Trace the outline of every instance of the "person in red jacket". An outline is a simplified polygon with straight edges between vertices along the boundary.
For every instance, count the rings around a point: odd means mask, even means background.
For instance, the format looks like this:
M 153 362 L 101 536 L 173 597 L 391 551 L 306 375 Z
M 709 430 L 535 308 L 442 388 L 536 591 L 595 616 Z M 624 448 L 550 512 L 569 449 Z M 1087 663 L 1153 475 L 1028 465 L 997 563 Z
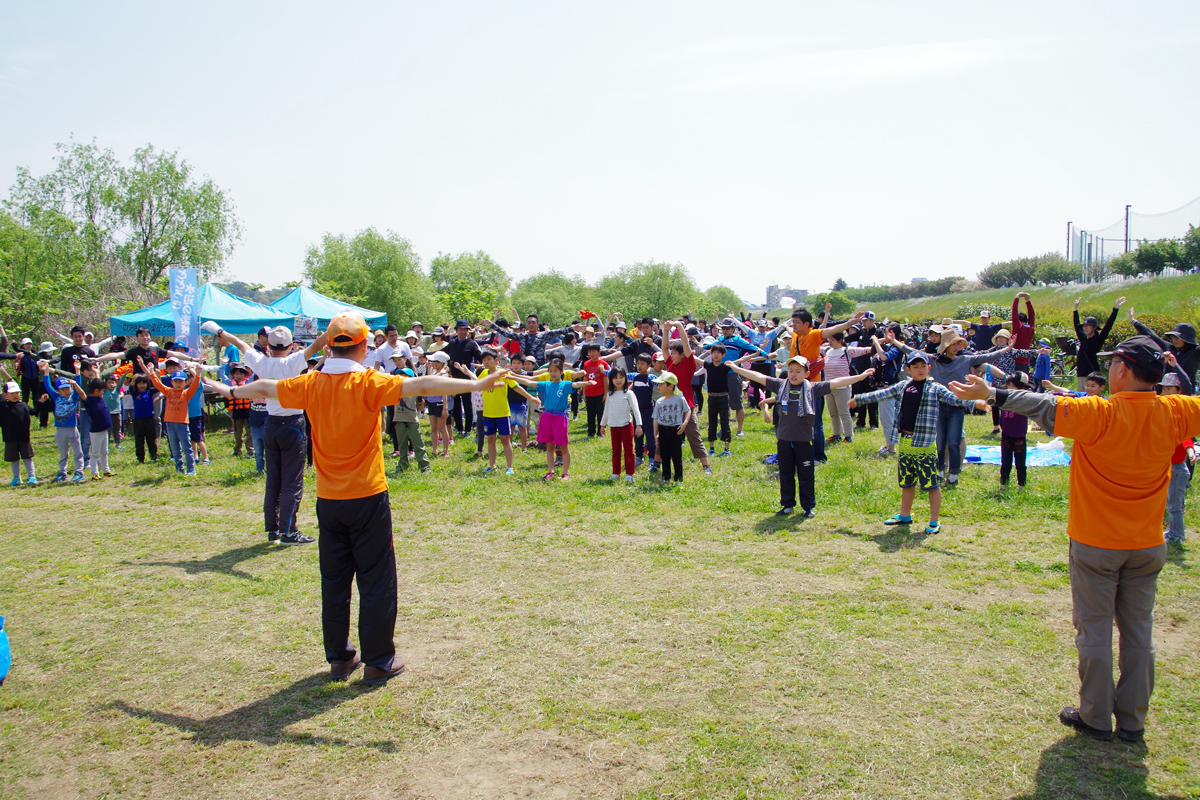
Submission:
M 1012 345 L 1014 350 L 1027 350 L 1031 348 L 1035 333 L 1035 312 L 1030 296 L 1027 292 L 1019 292 L 1013 300 L 1011 315 Z M 1032 371 L 1029 359 L 1019 357 L 1014 359 L 1016 370 L 1030 374 Z M 1024 297 L 1027 311 L 1023 313 L 1018 313 L 1018 303 Z

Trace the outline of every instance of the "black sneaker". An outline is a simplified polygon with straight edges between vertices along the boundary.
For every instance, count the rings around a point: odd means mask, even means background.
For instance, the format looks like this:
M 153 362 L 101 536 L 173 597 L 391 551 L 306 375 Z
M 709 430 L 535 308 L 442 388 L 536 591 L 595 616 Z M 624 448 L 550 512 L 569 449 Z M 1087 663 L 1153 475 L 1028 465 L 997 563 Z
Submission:
M 1087 724 L 1081 717 L 1077 708 L 1073 707 L 1064 707 L 1060 713 L 1059 718 L 1061 723 L 1078 731 L 1091 738 L 1103 741 L 1110 741 L 1113 737 L 1113 732 L 1095 728 Z
M 280 537 L 279 533 L 275 531 L 271 531 L 267 532 L 268 543 L 273 543 L 278 541 Z
M 794 511 L 794 508 L 786 507 L 781 509 L 775 513 L 775 517 L 786 517 L 791 515 Z
M 279 535 L 279 543 L 282 545 L 300 545 L 313 543 L 316 540 L 312 537 L 294 532 L 290 532 Z
M 802 517 L 806 519 L 811 519 L 815 517 L 815 513 L 813 509 L 808 509 L 803 512 Z
M 1144 730 L 1132 731 L 1127 731 L 1119 728 L 1116 732 L 1116 736 L 1123 741 L 1133 743 L 1141 743 L 1144 739 Z

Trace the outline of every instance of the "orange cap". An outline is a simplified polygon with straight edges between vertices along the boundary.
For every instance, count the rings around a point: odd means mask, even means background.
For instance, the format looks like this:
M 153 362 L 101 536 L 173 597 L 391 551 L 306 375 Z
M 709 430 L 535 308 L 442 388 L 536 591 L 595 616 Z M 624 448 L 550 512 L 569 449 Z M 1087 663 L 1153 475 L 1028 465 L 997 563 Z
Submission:
M 341 347 L 351 346 L 365 341 L 369 333 L 369 329 L 362 315 L 347 311 L 339 314 L 331 319 L 326 331 L 329 343 L 334 346 Z

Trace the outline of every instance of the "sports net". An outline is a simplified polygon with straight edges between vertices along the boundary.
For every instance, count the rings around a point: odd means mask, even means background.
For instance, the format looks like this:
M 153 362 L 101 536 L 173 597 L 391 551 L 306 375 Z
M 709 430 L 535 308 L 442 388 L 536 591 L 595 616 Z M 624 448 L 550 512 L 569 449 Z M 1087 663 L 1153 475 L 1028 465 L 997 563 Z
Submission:
M 1200 196 L 1175 210 L 1157 214 L 1142 214 L 1131 210 L 1128 215 L 1128 238 L 1126 234 L 1126 220 L 1124 216 L 1107 226 L 1099 228 L 1086 228 L 1072 226 L 1069 236 L 1068 260 L 1086 264 L 1101 264 L 1124 252 L 1134 250 L 1141 241 L 1154 241 L 1183 237 L 1188 231 L 1189 225 L 1200 227 Z

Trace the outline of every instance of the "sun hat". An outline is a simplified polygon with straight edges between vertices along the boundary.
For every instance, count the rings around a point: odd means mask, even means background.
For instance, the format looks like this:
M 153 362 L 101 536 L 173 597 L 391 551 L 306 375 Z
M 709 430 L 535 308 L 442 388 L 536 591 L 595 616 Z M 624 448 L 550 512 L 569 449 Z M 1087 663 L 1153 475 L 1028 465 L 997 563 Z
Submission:
M 1094 316 L 1086 316 L 1080 325 L 1090 325 L 1094 327 L 1099 327 L 1099 323 L 1098 319 Z
M 331 345 L 338 347 L 352 346 L 365 341 L 369 333 L 369 329 L 362 316 L 353 312 L 342 312 L 332 318 L 326 331 L 327 337 Z
M 1185 322 L 1181 322 L 1176 325 L 1174 329 L 1168 332 L 1167 336 L 1176 336 L 1188 344 L 1195 345 L 1197 344 L 1195 328 L 1190 324 Z
M 171 381 L 179 380 L 186 381 L 190 379 L 188 373 L 182 370 L 177 370 L 172 372 L 170 376 Z
M 1011 340 L 1011 334 L 1008 330 L 1001 328 L 992 338 L 992 342 L 995 343 L 997 339 L 1003 338 L 1007 340 Z
M 951 345 L 964 340 L 955 329 L 951 328 L 944 331 L 941 342 L 938 347 L 939 354 L 944 353 Z
M 678 384 L 678 378 L 673 372 L 666 372 L 657 377 L 656 382 L 661 383 L 666 383 L 677 386 Z
M 414 330 L 410 330 L 405 334 L 405 338 L 420 338 L 418 334 Z
M 39 344 L 39 352 L 46 351 L 52 351 L 58 348 L 51 342 L 46 341 Z
M 268 341 L 269 345 L 276 348 L 280 348 L 290 346 L 293 342 L 293 337 L 292 332 L 285 327 L 281 326 L 277 326 L 269 331 L 268 336 Z
M 1181 386 L 1181 382 L 1178 373 L 1174 372 L 1169 372 L 1164 374 L 1158 385 L 1167 386 Z

